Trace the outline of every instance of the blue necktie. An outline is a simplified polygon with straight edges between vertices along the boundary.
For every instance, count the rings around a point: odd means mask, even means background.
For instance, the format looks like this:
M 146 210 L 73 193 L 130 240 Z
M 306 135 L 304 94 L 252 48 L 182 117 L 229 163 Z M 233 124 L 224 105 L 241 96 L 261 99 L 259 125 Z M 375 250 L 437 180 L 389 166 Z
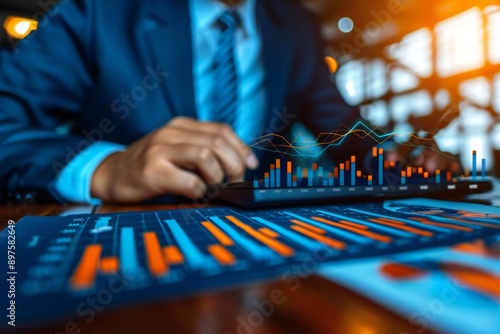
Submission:
M 237 75 L 235 63 L 235 37 L 239 24 L 239 18 L 237 12 L 228 10 L 222 14 L 217 23 L 221 30 L 215 57 L 214 70 L 214 82 L 212 99 L 213 103 L 213 113 L 214 121 L 225 123 L 233 127 L 235 126 L 237 105 L 238 101 L 238 88 Z

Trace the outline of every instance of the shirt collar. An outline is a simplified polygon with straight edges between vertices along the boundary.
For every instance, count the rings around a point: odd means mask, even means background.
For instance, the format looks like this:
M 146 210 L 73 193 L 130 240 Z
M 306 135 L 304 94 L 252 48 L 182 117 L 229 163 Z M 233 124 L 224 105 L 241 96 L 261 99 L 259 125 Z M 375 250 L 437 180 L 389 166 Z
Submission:
M 216 0 L 190 0 L 191 14 L 191 25 L 198 31 L 203 31 L 212 27 L 217 20 L 228 7 Z M 256 7 L 256 0 L 245 0 L 242 5 L 238 6 L 236 9 L 240 17 L 242 23 L 242 27 L 245 33 L 252 35 L 256 33 L 256 19 L 255 15 Z

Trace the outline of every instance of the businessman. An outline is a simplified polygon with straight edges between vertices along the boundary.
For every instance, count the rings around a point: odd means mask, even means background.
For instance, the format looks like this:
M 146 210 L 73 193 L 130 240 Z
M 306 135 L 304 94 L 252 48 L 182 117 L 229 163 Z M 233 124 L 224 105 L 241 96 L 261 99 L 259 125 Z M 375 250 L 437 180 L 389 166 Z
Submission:
M 287 135 L 293 122 L 302 121 L 313 133 L 330 132 L 341 124 L 352 125 L 360 115 L 346 104 L 331 81 L 324 61 L 318 23 L 311 14 L 290 0 L 71 0 L 61 2 L 29 37 L 13 52 L 2 52 L 0 61 L 0 174 L 2 193 L 30 195 L 37 192 L 61 201 L 89 203 L 95 200 L 119 202 L 136 202 L 167 194 L 196 198 L 203 195 L 208 184 L 220 182 L 226 177 L 233 181 L 242 180 L 246 170 L 255 169 L 267 159 L 266 154 L 251 151 L 246 145 L 268 129 L 282 135 Z M 335 153 L 338 159 L 346 159 L 349 149 Z

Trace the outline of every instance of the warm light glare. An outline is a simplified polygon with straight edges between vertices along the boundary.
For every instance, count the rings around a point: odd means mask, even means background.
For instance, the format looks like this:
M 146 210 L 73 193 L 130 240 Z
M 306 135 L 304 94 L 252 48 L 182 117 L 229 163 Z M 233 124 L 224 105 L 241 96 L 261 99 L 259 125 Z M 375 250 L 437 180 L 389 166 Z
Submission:
M 37 29 L 38 23 L 39 22 L 26 18 L 11 16 L 9 16 L 4 23 L 4 27 L 8 35 L 13 38 L 18 39 L 22 39 L 29 35 L 32 31 Z
M 437 68 L 438 74 L 442 77 L 446 77 L 462 73 L 481 68 L 485 62 L 484 25 L 482 12 L 479 8 L 475 7 L 447 20 L 443 21 L 436 26 L 437 42 L 438 47 Z
M 331 73 L 333 73 L 337 72 L 338 68 L 338 62 L 332 57 L 327 56 L 326 58 L 325 56 L 325 62 L 327 65 Z
M 487 34 L 489 38 L 488 45 L 489 55 L 489 59 L 492 64 L 500 64 L 500 43 L 498 42 L 500 39 L 500 6 L 491 6 L 487 8 L 486 7 L 485 11 L 488 21 Z

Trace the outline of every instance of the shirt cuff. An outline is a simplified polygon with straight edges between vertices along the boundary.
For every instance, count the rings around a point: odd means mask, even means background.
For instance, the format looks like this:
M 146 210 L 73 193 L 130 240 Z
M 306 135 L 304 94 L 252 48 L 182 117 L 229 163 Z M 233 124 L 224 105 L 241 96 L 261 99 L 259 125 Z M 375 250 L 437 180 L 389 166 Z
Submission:
M 60 197 L 67 202 L 71 202 L 95 204 L 100 204 L 100 200 L 91 198 L 91 182 L 94 172 L 104 159 L 114 153 L 124 151 L 126 146 L 114 143 L 100 141 L 93 144 L 81 152 L 73 159 L 69 163 L 61 172 L 57 178 L 55 184 L 55 190 Z

